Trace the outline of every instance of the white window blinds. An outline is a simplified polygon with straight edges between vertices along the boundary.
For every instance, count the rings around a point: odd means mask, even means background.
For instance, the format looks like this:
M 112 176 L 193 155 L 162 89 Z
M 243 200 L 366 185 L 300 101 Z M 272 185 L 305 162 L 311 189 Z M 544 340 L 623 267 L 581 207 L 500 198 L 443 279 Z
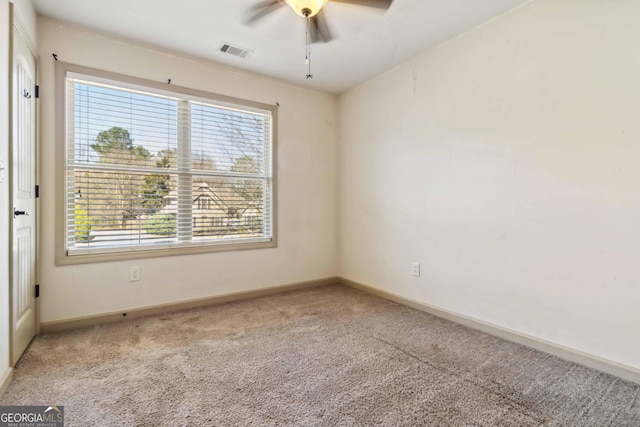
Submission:
M 187 246 L 217 245 L 268 242 L 272 240 L 273 207 L 272 184 L 272 110 L 164 91 L 68 72 L 65 77 L 66 157 L 66 215 L 65 222 L 67 255 L 177 248 Z

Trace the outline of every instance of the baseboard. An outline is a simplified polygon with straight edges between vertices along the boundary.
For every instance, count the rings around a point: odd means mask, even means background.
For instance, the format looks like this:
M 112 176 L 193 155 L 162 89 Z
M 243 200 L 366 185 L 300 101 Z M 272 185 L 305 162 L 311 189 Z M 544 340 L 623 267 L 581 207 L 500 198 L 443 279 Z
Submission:
M 224 294 L 215 296 L 183 301 L 175 303 L 164 304 L 135 309 L 90 316 L 41 323 L 40 328 L 41 333 L 47 333 L 80 328 L 131 319 L 207 306 L 234 301 L 253 298 L 295 290 L 337 283 L 336 277 L 327 278 L 251 290 Z
M 623 379 L 640 384 L 640 370 L 636 368 L 603 358 L 520 332 L 434 306 L 342 277 L 327 278 L 233 293 L 153 306 L 121 312 L 117 312 L 58 321 L 41 323 L 41 333 L 54 332 L 85 327 L 177 311 L 258 297 L 290 291 L 337 283 L 361 290 L 394 302 L 437 316 L 492 335 L 548 353 L 566 360 L 608 373 Z M 10 368 L 0 383 L 0 395 L 8 386 L 13 376 Z
M 383 298 L 463 325 L 516 343 L 521 344 L 578 364 L 582 365 L 640 384 L 640 370 L 636 368 L 603 358 L 513 330 L 433 306 L 408 298 L 345 278 L 339 277 L 336 282 L 344 285 L 370 293 Z
M 5 373 L 1 379 L 0 380 L 0 397 L 6 391 L 13 378 L 13 368 L 9 367 L 8 367 Z

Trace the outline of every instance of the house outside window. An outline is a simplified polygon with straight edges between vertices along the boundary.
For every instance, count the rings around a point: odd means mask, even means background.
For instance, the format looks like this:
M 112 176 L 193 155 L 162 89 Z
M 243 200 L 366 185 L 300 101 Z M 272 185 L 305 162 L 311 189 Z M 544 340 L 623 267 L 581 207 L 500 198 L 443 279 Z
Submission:
M 276 108 L 272 106 L 210 94 L 58 62 L 57 69 L 60 135 L 58 151 L 64 154 L 58 164 L 63 169 L 58 182 L 60 207 L 58 214 L 59 228 L 56 261 L 60 264 L 227 250 L 275 247 L 275 188 L 274 165 Z M 251 216 L 251 226 L 244 221 Z

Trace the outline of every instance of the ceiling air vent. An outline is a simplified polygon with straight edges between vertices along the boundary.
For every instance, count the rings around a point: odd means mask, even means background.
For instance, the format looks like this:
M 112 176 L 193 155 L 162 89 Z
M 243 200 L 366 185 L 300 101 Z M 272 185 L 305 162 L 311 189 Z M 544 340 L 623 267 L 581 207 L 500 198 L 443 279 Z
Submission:
M 250 56 L 253 51 L 235 46 L 231 45 L 227 43 L 223 42 L 218 51 L 228 54 L 239 57 L 245 59 Z

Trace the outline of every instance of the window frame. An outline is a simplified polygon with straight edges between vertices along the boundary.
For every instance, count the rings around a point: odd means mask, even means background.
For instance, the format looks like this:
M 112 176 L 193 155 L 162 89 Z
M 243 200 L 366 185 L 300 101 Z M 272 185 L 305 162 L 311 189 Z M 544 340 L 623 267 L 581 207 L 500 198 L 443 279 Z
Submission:
M 277 211 L 277 133 L 278 125 L 277 106 L 174 85 L 68 63 L 57 61 L 55 72 L 55 142 L 55 180 L 56 184 L 55 199 L 55 261 L 56 265 L 68 265 L 172 256 L 218 252 L 273 248 L 277 247 Z M 272 128 L 271 163 L 271 222 L 271 240 L 263 242 L 239 242 L 233 241 L 199 243 L 193 246 L 175 247 L 168 245 L 146 248 L 142 250 L 129 247 L 96 253 L 69 255 L 67 247 L 67 214 L 66 185 L 67 165 L 66 161 L 67 143 L 66 139 L 67 129 L 67 106 L 66 85 L 67 73 L 75 73 L 120 83 L 125 87 L 131 85 L 147 88 L 151 91 L 169 92 L 227 105 L 270 111 Z

